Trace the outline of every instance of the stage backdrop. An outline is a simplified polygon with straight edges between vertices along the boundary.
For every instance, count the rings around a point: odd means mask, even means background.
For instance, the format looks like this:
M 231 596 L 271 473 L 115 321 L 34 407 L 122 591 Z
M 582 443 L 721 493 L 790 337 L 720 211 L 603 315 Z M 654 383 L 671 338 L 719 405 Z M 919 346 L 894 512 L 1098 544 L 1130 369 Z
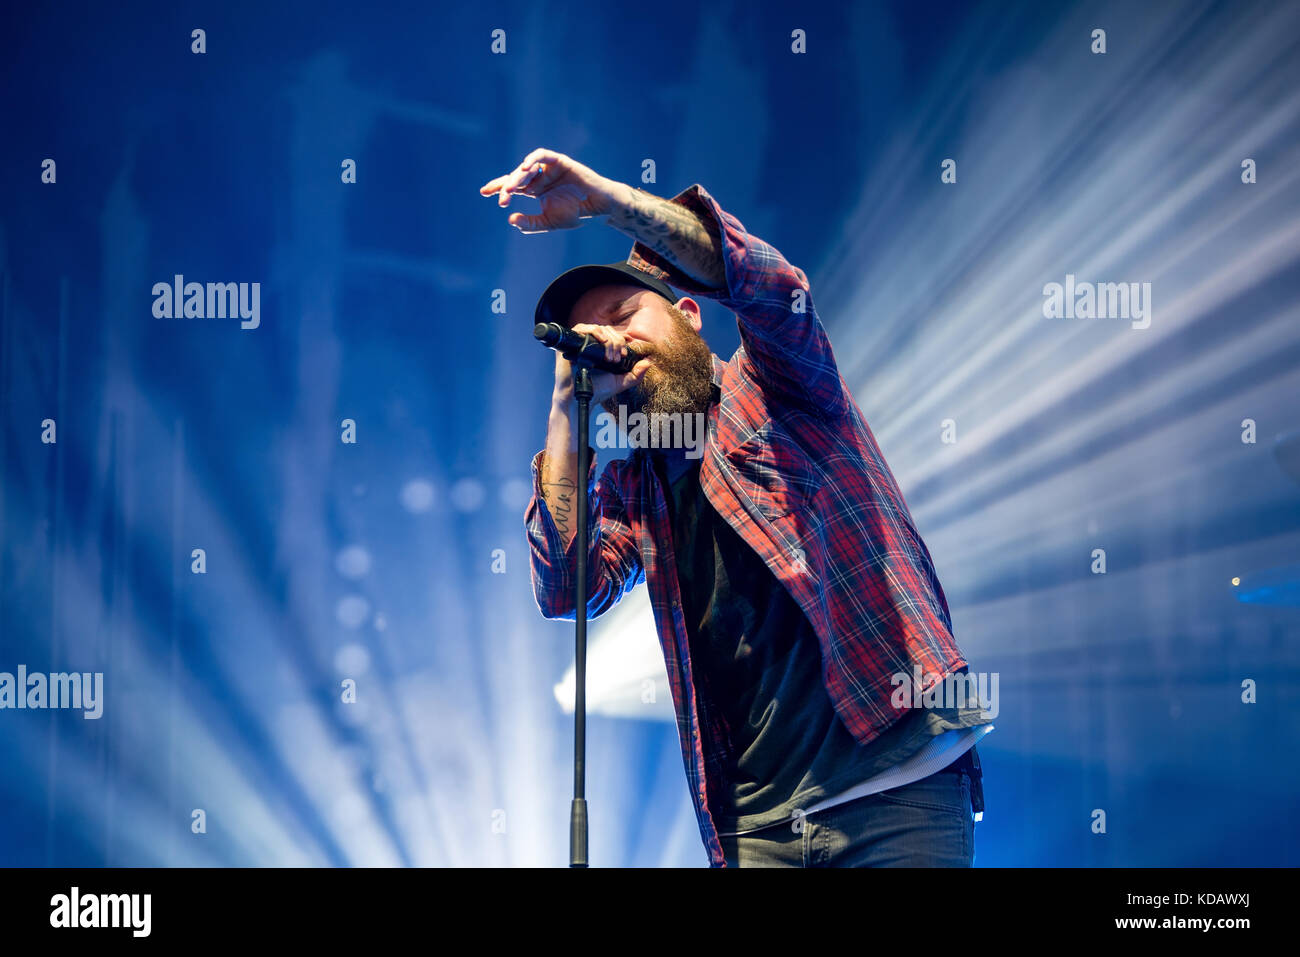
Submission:
M 1300 62 L 1295 4 L 791 3 L 328 3 L 8 4 L 0 15 L 0 676 L 86 674 L 79 708 L 57 676 L 38 707 L 0 708 L 0 865 L 565 865 L 571 780 L 572 626 L 541 619 L 531 591 L 523 521 L 532 457 L 544 440 L 554 361 L 529 337 L 537 294 L 564 268 L 625 257 L 631 241 L 601 224 L 555 235 L 520 235 L 499 207 L 476 190 L 542 145 L 665 198 L 697 183 L 807 274 L 841 368 L 885 453 L 935 560 L 971 670 L 998 678 L 996 728 L 982 743 L 988 809 L 976 832 L 976 865 L 1296 865 L 1300 647 Z M 593 865 L 706 865 L 643 591 L 593 626 L 588 785 Z M 230 283 L 231 315 L 199 317 L 174 308 L 187 283 Z M 706 301 L 704 335 L 723 359 L 739 344 L 733 316 Z

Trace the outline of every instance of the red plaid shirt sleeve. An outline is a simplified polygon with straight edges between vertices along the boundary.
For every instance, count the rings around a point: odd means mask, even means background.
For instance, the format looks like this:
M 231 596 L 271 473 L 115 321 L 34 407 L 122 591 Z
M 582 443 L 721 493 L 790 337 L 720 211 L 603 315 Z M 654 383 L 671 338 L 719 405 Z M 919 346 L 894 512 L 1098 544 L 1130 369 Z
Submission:
M 587 486 L 589 502 L 588 618 L 595 618 L 616 605 L 626 593 L 644 580 L 644 570 L 632 530 L 616 486 L 617 462 L 612 463 L 599 480 L 595 480 L 597 455 L 592 449 Z M 542 449 L 532 459 L 533 493 L 525 513 L 525 524 L 530 553 L 530 571 L 534 596 L 541 613 L 547 619 L 573 620 L 577 617 L 574 596 L 577 543 L 576 534 L 566 543 L 546 503 L 541 485 L 542 465 L 545 453 Z
M 784 399 L 828 415 L 838 416 L 848 411 L 848 402 L 829 339 L 814 306 L 807 276 L 771 245 L 748 232 L 736 217 L 724 210 L 700 184 L 694 184 L 670 200 L 694 212 L 720 241 L 727 284 L 725 289 L 709 288 L 685 273 L 674 264 L 642 243 L 635 243 L 628 262 L 692 294 L 715 300 L 736 314 L 748 373 L 763 387 Z

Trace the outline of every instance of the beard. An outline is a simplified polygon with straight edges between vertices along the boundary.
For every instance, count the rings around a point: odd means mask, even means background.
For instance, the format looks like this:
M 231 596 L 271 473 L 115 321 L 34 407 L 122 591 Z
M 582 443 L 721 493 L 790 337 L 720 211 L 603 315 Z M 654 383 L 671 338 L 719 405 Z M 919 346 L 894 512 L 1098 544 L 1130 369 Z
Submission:
M 712 384 L 712 354 L 707 344 L 691 325 L 685 313 L 670 304 L 667 308 L 673 320 L 671 333 L 667 339 L 655 344 L 638 343 L 635 350 L 642 356 L 651 358 L 651 365 L 639 384 L 601 402 L 602 406 L 612 417 L 618 418 L 620 407 L 626 407 L 627 415 L 639 412 L 645 414 L 689 414 L 706 412 L 710 405 Z

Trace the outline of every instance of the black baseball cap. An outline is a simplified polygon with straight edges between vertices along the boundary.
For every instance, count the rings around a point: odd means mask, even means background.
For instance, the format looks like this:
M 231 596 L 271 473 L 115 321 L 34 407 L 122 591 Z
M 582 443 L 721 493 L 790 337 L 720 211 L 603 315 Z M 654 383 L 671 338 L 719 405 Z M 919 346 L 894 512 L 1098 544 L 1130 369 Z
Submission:
M 637 285 L 661 295 L 671 303 L 676 303 L 679 298 L 668 284 L 647 272 L 624 261 L 607 264 L 587 264 L 568 270 L 551 282 L 538 301 L 535 312 L 535 323 L 555 322 L 567 328 L 572 308 L 579 298 L 592 288 L 604 285 Z

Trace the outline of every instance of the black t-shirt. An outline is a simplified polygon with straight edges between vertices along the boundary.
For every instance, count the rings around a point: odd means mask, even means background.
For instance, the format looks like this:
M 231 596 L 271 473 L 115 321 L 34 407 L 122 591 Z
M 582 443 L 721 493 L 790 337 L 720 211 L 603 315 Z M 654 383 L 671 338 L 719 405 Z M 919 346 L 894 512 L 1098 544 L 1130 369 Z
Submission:
M 908 714 L 867 746 L 860 745 L 841 721 L 824 686 L 820 645 L 807 616 L 763 561 L 710 505 L 699 482 L 699 460 L 670 484 L 661 457 L 655 456 L 657 473 L 666 490 L 673 527 L 673 546 L 697 692 L 725 719 L 729 740 L 722 808 L 714 808 L 719 832 L 744 831 L 790 819 L 793 812 L 834 795 L 915 754 L 934 735 L 949 728 L 922 709 Z

